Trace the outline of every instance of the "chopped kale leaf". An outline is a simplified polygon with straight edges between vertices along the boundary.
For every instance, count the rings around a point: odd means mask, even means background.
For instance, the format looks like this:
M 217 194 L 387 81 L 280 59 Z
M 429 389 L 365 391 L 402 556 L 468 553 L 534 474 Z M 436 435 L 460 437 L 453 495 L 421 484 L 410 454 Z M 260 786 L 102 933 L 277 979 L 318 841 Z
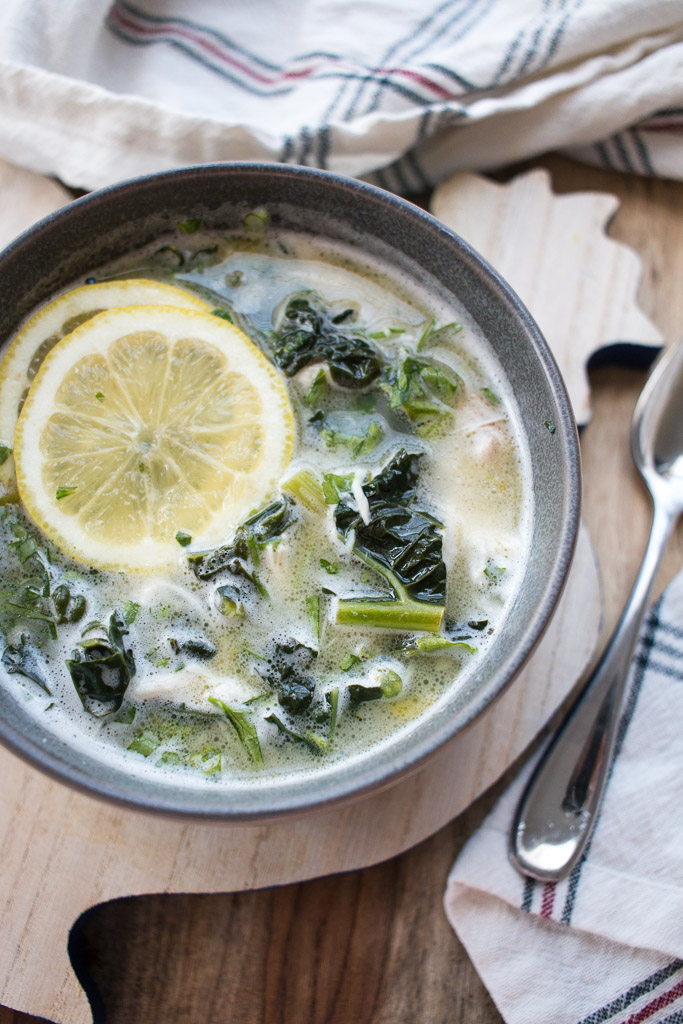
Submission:
M 220 709 L 224 714 L 253 763 L 259 765 L 263 765 L 263 756 L 256 728 L 251 720 L 250 713 L 232 708 L 221 700 L 214 697 L 209 697 L 209 702 Z
M 354 551 L 375 567 L 381 566 L 385 570 L 383 574 L 394 587 L 399 597 L 402 592 L 414 601 L 441 604 L 445 602 L 446 570 L 442 552 L 441 524 L 431 514 L 408 505 L 414 500 L 417 480 L 417 457 L 402 450 L 363 488 L 369 506 L 370 520 L 365 524 L 359 512 L 343 499 L 336 507 L 335 520 L 338 530 L 346 538 L 354 530 Z
M 317 652 L 293 639 L 271 644 L 265 662 L 256 666 L 258 672 L 269 686 L 278 693 L 280 704 L 292 714 L 300 714 L 309 708 L 313 699 L 315 688 L 315 680 L 307 673 L 313 661 L 317 656 Z
M 178 653 L 181 653 L 192 659 L 203 661 L 207 661 L 213 659 L 217 654 L 217 648 L 208 641 L 202 638 L 191 638 L 176 644 Z
M 328 741 L 309 730 L 302 734 L 296 733 L 290 729 L 273 713 L 265 717 L 265 721 L 275 725 L 280 733 L 287 736 L 294 742 L 306 745 L 313 753 L 322 754 L 326 747 Z
M 78 649 L 74 650 L 71 658 L 66 660 L 66 665 L 85 710 L 96 717 L 102 717 L 120 709 L 127 688 L 136 670 L 134 658 L 131 650 L 125 647 L 124 638 L 128 632 L 125 621 L 120 612 L 114 611 L 111 615 L 106 635 L 81 641 Z
M 341 430 L 336 430 L 330 427 L 322 412 L 318 412 L 308 421 L 319 430 L 320 436 L 328 447 L 346 446 L 355 460 L 362 455 L 368 454 L 376 448 L 383 438 L 384 432 L 382 425 L 376 420 L 371 420 L 366 429 L 361 433 L 351 433 Z
M 35 647 L 31 645 L 29 634 L 22 633 L 18 642 L 14 644 L 8 644 L 5 648 L 2 655 L 2 663 L 10 674 L 18 673 L 34 681 L 50 696 L 51 692 L 46 682 L 47 670 Z
M 248 567 L 250 562 L 257 567 L 260 562 L 260 552 L 266 547 L 279 541 L 282 535 L 296 520 L 294 509 L 294 503 L 290 497 L 286 496 L 271 503 L 250 517 L 239 527 L 231 544 L 223 546 L 212 551 L 188 554 L 191 567 L 197 578 L 204 580 L 210 578 L 221 570 L 226 570 L 235 576 L 242 576 L 253 583 L 263 596 L 267 596 L 254 574 Z
M 275 361 L 287 376 L 292 377 L 311 362 L 326 361 L 332 378 L 338 385 L 349 388 L 362 388 L 368 386 L 380 375 L 383 365 L 383 358 L 376 348 L 363 338 L 340 328 L 344 322 L 337 317 L 333 320 L 328 312 L 311 296 L 297 296 L 290 300 L 285 311 L 282 324 L 274 337 L 273 353 Z

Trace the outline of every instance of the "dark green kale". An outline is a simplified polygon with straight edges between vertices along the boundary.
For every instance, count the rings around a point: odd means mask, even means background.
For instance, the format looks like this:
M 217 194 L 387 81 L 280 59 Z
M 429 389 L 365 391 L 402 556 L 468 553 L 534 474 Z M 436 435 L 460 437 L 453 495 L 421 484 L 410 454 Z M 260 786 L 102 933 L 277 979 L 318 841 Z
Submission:
M 404 449 L 399 449 L 379 473 L 375 474 L 370 481 L 363 486 L 363 490 L 369 502 L 377 500 L 387 501 L 402 505 L 408 505 L 415 499 L 419 477 L 420 463 L 423 457 L 422 453 L 409 452 Z
M 402 679 L 394 670 L 386 669 L 379 674 L 378 686 L 365 686 L 358 684 L 349 685 L 348 690 L 351 707 L 356 708 L 362 703 L 384 698 L 392 698 L 398 696 L 402 689 Z
M 29 634 L 22 633 L 18 642 L 14 644 L 8 644 L 5 648 L 2 655 L 2 663 L 10 674 L 18 673 L 34 681 L 50 696 L 51 692 L 46 682 L 47 670 L 35 647 L 31 646 Z
M 290 300 L 285 311 L 282 324 L 273 339 L 273 355 L 276 363 L 289 378 L 311 363 L 321 361 L 327 362 L 332 380 L 339 385 L 348 388 L 363 388 L 372 383 L 382 372 L 384 361 L 379 351 L 369 342 L 352 331 L 343 328 L 346 319 L 343 315 L 332 318 L 329 312 L 316 303 L 312 296 L 298 296 Z
M 52 602 L 55 610 L 56 622 L 59 624 L 78 622 L 84 615 L 86 608 L 86 601 L 84 595 L 72 595 L 70 588 L 67 584 L 61 583 L 51 591 Z
M 336 621 L 340 624 L 435 632 L 440 629 L 445 609 L 446 570 L 442 552 L 442 524 L 427 512 L 414 507 L 418 479 L 419 455 L 409 453 L 402 449 L 362 488 L 368 503 L 369 517 L 367 523 L 349 495 L 342 496 L 335 510 L 335 523 L 344 540 L 353 535 L 353 552 L 386 579 L 394 593 L 391 599 L 365 597 L 360 599 L 344 598 L 338 602 Z
M 250 517 L 239 527 L 231 544 L 210 551 L 193 553 L 188 555 L 191 568 L 199 580 L 207 580 L 224 569 L 235 576 L 240 576 L 251 582 L 261 595 L 267 597 L 267 593 L 252 568 L 260 565 L 260 553 L 267 546 L 277 544 L 285 530 L 289 528 L 296 520 L 293 500 L 287 495 L 271 503 Z
M 335 511 L 335 522 L 340 533 L 346 538 L 352 529 L 355 533 L 354 552 L 383 567 L 385 579 L 398 581 L 397 596 L 402 590 L 414 601 L 444 605 L 446 589 L 446 570 L 442 552 L 441 523 L 428 513 L 411 505 L 416 495 L 418 456 L 401 450 L 391 460 L 363 489 L 369 505 L 370 519 L 366 524 L 359 512 L 342 498 Z
M 124 644 L 124 637 L 129 633 L 124 619 L 119 611 L 113 611 L 106 634 L 81 641 L 66 664 L 77 692 L 86 711 L 96 717 L 102 717 L 120 709 L 127 688 L 136 670 L 133 654 Z
M 175 641 L 175 653 L 183 654 L 192 659 L 203 661 L 207 661 L 213 659 L 217 654 L 217 648 L 207 640 L 200 638 L 192 638 L 179 642 Z
M 257 670 L 264 680 L 278 695 L 280 704 L 292 714 L 300 714 L 309 708 L 313 700 L 315 688 L 315 681 L 308 673 L 312 663 L 317 656 L 317 652 L 293 639 L 280 642 L 274 642 L 268 651 L 265 659 L 260 659 L 256 666 Z

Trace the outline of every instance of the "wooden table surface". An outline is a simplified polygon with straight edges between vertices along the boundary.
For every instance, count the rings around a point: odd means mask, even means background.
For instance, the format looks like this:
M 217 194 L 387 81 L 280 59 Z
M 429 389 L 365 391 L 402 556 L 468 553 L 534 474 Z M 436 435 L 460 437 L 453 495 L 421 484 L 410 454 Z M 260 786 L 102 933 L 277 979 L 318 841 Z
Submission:
M 365 870 L 268 891 L 234 894 L 136 897 L 99 906 L 72 933 L 72 958 L 99 1006 L 94 1019 L 112 1024 L 414 1024 L 500 1024 L 501 1018 L 445 918 L 440 903 L 452 859 L 505 786 L 506 779 L 432 838 L 393 860 Z M 613 628 L 644 549 L 650 517 L 648 500 L 629 460 L 628 432 L 631 415 L 645 372 L 606 364 L 591 372 L 594 418 L 582 437 L 584 468 L 584 510 L 603 572 L 606 630 Z M 612 192 L 622 201 L 609 233 L 632 246 L 641 256 L 644 268 L 639 302 L 670 342 L 683 332 L 683 184 L 625 176 L 585 167 L 556 156 L 533 161 L 551 171 L 556 192 L 590 189 Z M 683 563 L 683 528 L 671 543 L 659 583 L 660 590 Z M 0 1007 L 0 1024 L 22 1024 L 40 1019 Z

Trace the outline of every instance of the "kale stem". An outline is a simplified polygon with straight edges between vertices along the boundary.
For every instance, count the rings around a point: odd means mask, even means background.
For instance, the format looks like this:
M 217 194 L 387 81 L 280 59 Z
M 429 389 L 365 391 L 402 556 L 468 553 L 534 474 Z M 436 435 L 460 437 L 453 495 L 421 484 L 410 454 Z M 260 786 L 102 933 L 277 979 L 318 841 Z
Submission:
M 383 577 L 388 582 L 395 594 L 398 602 L 412 603 L 407 591 L 391 570 L 375 559 L 368 553 L 359 548 L 354 546 L 354 554 L 362 560 L 367 565 Z
M 336 623 L 340 625 L 360 625 L 397 630 L 436 632 L 440 630 L 445 610 L 444 606 L 423 602 L 396 600 L 372 600 L 340 599 L 337 604 Z
M 327 505 L 319 478 L 314 472 L 308 469 L 302 468 L 280 483 L 281 489 L 290 494 L 312 512 L 325 513 L 327 509 Z

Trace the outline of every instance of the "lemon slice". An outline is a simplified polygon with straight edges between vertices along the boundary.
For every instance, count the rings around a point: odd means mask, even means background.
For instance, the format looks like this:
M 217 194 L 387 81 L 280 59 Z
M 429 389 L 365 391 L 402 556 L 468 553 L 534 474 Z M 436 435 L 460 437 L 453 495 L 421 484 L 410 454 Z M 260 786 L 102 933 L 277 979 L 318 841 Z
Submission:
M 124 570 L 148 569 L 177 562 L 181 550 L 175 537 L 177 531 L 189 533 L 195 545 L 210 547 L 230 539 L 238 522 L 270 496 L 290 459 L 294 433 L 293 416 L 282 376 L 237 327 L 209 314 L 169 307 L 135 306 L 100 313 L 64 337 L 47 355 L 32 384 L 17 423 L 14 448 L 19 495 L 36 525 L 66 553 L 94 567 Z
M 0 444 L 2 453 L 11 448 L 19 410 L 34 377 L 47 352 L 64 336 L 76 327 L 103 310 L 134 305 L 169 305 L 209 312 L 211 307 L 206 303 L 178 287 L 146 279 L 128 279 L 93 283 L 67 292 L 40 309 L 21 329 L 8 347 L 0 364 Z M 13 460 L 11 454 L 0 467 L 0 499 L 16 499 L 16 485 Z

